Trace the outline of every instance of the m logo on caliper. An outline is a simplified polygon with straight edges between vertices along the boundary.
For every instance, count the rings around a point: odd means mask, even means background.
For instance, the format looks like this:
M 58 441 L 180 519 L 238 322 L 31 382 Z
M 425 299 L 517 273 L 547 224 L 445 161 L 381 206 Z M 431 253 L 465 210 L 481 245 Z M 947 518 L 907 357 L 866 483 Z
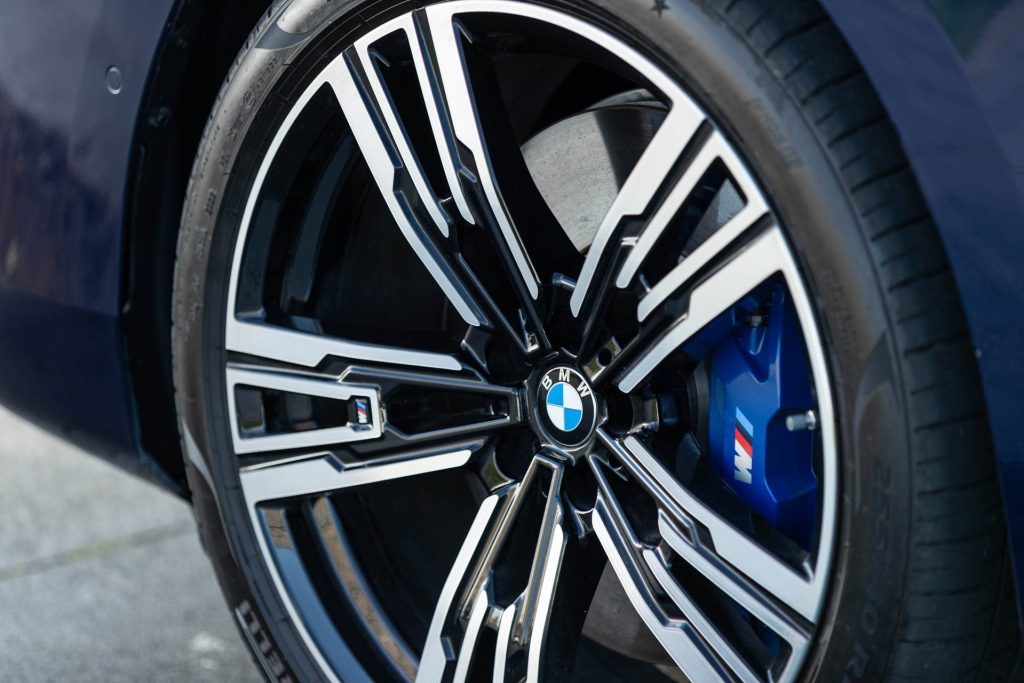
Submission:
M 753 426 L 737 407 L 736 412 L 736 423 L 734 431 L 734 479 L 743 483 L 750 484 L 752 480 L 753 432 Z

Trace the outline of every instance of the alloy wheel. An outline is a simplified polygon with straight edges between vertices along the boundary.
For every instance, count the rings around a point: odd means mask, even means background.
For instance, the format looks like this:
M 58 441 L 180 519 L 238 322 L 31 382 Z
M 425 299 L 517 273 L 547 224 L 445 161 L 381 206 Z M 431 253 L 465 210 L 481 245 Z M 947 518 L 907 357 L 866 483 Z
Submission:
M 507 0 L 458 0 L 395 16 L 364 32 L 306 83 L 267 144 L 235 241 L 224 331 L 226 409 L 244 502 L 277 595 L 326 678 L 357 670 L 419 681 L 568 679 L 603 652 L 625 673 L 643 671 L 672 680 L 793 680 L 812 645 L 828 587 L 838 494 L 838 469 L 828 370 L 812 304 L 784 229 L 727 133 L 656 60 L 597 23 L 561 10 Z M 544 68 L 574 74 L 572 92 L 531 94 L 539 44 L 548 58 Z

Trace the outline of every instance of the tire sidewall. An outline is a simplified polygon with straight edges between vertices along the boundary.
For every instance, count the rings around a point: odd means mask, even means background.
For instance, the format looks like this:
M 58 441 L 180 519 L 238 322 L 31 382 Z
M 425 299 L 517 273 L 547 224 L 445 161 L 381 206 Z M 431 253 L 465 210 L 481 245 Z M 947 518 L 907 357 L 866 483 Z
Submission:
M 173 305 L 173 350 L 177 408 L 193 502 L 201 536 L 227 600 L 266 678 L 279 681 L 318 680 L 324 676 L 293 625 L 264 560 L 244 502 L 235 458 L 227 427 L 224 334 L 226 295 L 234 249 L 244 206 L 267 148 L 290 106 L 316 71 L 308 65 L 319 61 L 311 48 L 347 6 L 337 9 L 313 30 L 295 36 L 278 28 L 294 2 L 278 2 L 250 37 L 223 86 L 206 129 L 192 173 L 179 237 Z

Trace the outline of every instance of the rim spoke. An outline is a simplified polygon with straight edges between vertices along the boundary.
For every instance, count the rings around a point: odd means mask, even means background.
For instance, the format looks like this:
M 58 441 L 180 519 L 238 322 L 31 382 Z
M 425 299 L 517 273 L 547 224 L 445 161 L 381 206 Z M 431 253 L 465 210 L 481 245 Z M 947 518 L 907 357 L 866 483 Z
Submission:
M 250 369 L 229 365 L 226 371 L 229 415 L 235 452 L 241 454 L 316 447 L 378 438 L 381 434 L 381 417 L 379 393 L 377 389 L 369 385 L 339 382 L 329 378 L 302 375 L 295 373 Z M 335 416 L 335 421 L 343 419 L 342 423 L 334 426 L 299 430 L 280 433 L 267 433 L 262 390 L 301 396 L 309 406 L 313 398 L 330 399 L 340 414 Z
M 695 287 L 690 294 L 688 311 L 649 347 L 643 350 L 622 373 L 618 381 L 619 390 L 627 393 L 634 390 L 663 360 L 730 306 L 774 274 L 781 271 L 790 281 L 796 272 L 795 265 L 778 228 L 772 227 L 742 249 L 705 280 Z M 671 278 L 671 273 L 640 302 L 639 317 L 643 319 L 677 289 L 662 286 Z
M 459 451 L 410 454 L 405 459 L 347 468 L 333 454 L 256 469 L 243 469 L 240 473 L 241 486 L 256 537 L 264 557 L 268 558 L 267 567 L 291 619 L 307 642 L 311 642 L 307 628 L 326 636 L 330 647 L 323 651 L 316 649 L 313 653 L 328 679 L 337 680 L 327 665 L 328 660 L 344 669 L 354 661 L 352 654 L 333 629 L 326 630 L 330 619 L 322 603 L 314 598 L 315 589 L 299 558 L 284 510 L 273 506 L 270 502 L 287 498 L 325 493 L 351 487 L 392 480 L 455 468 L 466 464 L 473 455 L 472 448 Z M 332 561 L 340 559 L 332 554 Z
M 528 649 L 527 668 L 527 680 L 539 680 L 549 621 L 551 617 L 556 585 L 565 552 L 566 538 L 559 509 L 558 518 L 550 526 L 538 544 L 535 566 L 536 574 L 531 574 L 530 584 L 524 592 L 523 605 L 513 628 L 512 641 L 521 646 L 525 643 Z
M 447 235 L 447 223 L 433 195 L 424 196 L 406 192 L 402 180 L 409 179 L 414 189 L 427 191 L 422 169 L 409 148 L 408 141 L 398 128 L 390 105 L 382 109 L 377 101 L 375 91 L 382 88 L 376 66 L 365 59 L 370 69 L 360 75 L 373 74 L 369 87 L 359 76 L 363 62 L 354 63 L 342 55 L 328 69 L 328 78 L 357 143 L 392 215 L 406 240 L 463 319 L 472 327 L 486 323 L 486 317 L 425 226 L 430 222 L 435 222 L 435 228 Z M 395 120 L 395 137 L 387 124 Z
M 426 442 L 466 440 L 517 424 L 523 419 L 516 390 L 490 384 L 467 372 L 456 358 L 448 355 L 353 342 L 261 324 L 236 321 L 230 326 L 226 350 L 258 356 L 268 362 L 231 363 L 226 370 L 227 390 L 233 444 L 237 454 L 247 454 L 324 447 L 336 444 L 358 444 L 360 450 L 379 452 L 411 447 Z M 409 402 L 401 393 L 403 388 L 422 390 L 423 410 L 433 395 L 451 396 L 463 403 L 462 419 L 451 417 L 439 425 L 424 424 L 409 412 L 417 407 L 406 405 L 404 413 L 394 410 L 392 416 L 406 415 L 406 425 L 389 424 L 384 418 L 391 400 Z M 331 374 L 315 373 L 294 366 L 317 367 L 329 356 L 389 365 L 351 365 Z
M 619 442 L 600 430 L 599 439 L 626 468 L 641 486 L 657 500 L 661 508 L 671 514 L 672 524 L 665 517 L 660 521 L 659 528 L 670 533 L 665 539 L 681 557 L 703 573 L 712 571 L 721 573 L 721 577 L 730 577 L 731 587 L 725 590 L 741 604 L 747 594 L 759 595 L 763 604 L 784 606 L 810 621 L 814 621 L 820 606 L 821 597 L 815 589 L 816 578 L 789 566 L 733 526 L 681 485 L 675 478 L 639 440 L 630 436 Z M 711 540 L 709 544 L 701 543 L 696 532 L 698 524 L 705 529 Z M 683 546 L 673 542 L 685 538 L 679 528 L 684 528 L 691 541 Z
M 485 439 L 487 435 L 522 423 L 519 394 L 514 388 L 490 384 L 471 375 L 375 366 L 349 366 L 327 375 L 259 365 L 229 364 L 226 373 L 233 442 L 236 453 L 273 455 L 278 452 L 320 448 L 345 444 L 357 454 L 357 463 L 430 445 L 435 449 L 461 450 L 455 446 Z
M 242 321 L 230 317 L 225 349 L 263 359 L 230 364 L 226 371 L 229 416 L 235 453 L 243 454 L 266 453 L 349 444 L 366 454 L 408 449 L 427 443 L 467 441 L 520 423 L 523 417 L 515 389 L 489 384 L 465 369 L 458 359 L 450 355 L 356 342 L 259 323 Z M 424 415 L 431 396 L 446 395 L 471 404 L 458 419 L 450 416 L 440 425 L 429 425 L 409 413 L 416 408 L 401 394 L 402 388 L 419 390 Z M 319 367 L 328 358 L 348 359 L 368 364 L 342 366 L 330 375 L 289 366 Z M 384 420 L 391 399 L 404 401 L 408 424 L 394 424 Z M 302 418 L 289 415 L 298 404 Z M 283 429 L 273 417 L 287 418 Z M 315 402 L 327 407 L 317 412 Z
M 670 174 L 689 142 L 698 130 L 704 116 L 688 98 L 680 97 L 672 102 L 671 110 L 631 172 L 603 219 L 588 253 L 570 301 L 572 315 L 579 316 L 586 300 L 593 299 L 601 281 L 601 265 L 607 268 L 618 250 L 615 245 L 624 237 L 623 231 L 630 219 L 644 215 L 655 200 L 663 182 Z
M 600 489 L 593 526 L 616 574 L 635 608 L 680 668 L 693 680 L 716 678 L 761 681 L 766 677 L 748 662 L 680 584 L 671 571 L 671 563 L 664 552 L 643 545 L 632 532 L 600 466 L 594 463 Z M 809 629 L 785 613 L 746 582 L 736 580 L 732 574 L 699 557 L 679 552 L 690 544 L 662 511 L 659 515 L 659 528 L 668 546 L 745 610 L 780 637 L 791 648 L 786 661 L 800 661 L 810 642 Z M 797 673 L 796 667 L 785 667 L 777 680 L 790 681 Z M 731 673 L 724 676 L 723 665 Z M 667 606 L 658 596 L 668 600 Z
M 465 320 L 472 325 L 489 325 L 487 317 L 511 335 L 524 352 L 536 345 L 549 346 L 535 299 L 539 296 L 538 276 L 507 204 L 512 201 L 532 204 L 531 223 L 547 222 L 557 225 L 534 187 L 522 160 L 518 174 L 508 183 L 518 191 L 511 199 L 502 195 L 482 131 L 480 93 L 473 90 L 462 48 L 463 31 L 448 14 L 431 10 L 408 15 L 361 38 L 348 53 L 348 67 L 340 63 L 331 79 L 358 143 L 403 233 Z M 396 32 L 406 40 L 436 149 L 419 149 L 426 156 L 438 156 L 447 187 L 431 188 L 422 158 L 414 147 L 381 71 L 388 64 L 373 46 Z M 521 306 L 521 315 L 496 302 L 504 300 L 492 276 L 485 277 L 466 260 L 461 237 L 451 233 L 461 220 L 462 226 L 478 226 L 490 234 Z M 516 158 L 518 147 L 497 155 L 506 162 Z M 515 163 L 506 163 L 508 173 L 518 168 Z M 438 233 L 447 241 L 435 242 Z M 455 207 L 446 206 L 449 195 Z M 424 227 L 433 224 L 434 232 Z
M 717 565 L 692 547 L 668 516 L 663 513 L 659 515 L 659 529 L 666 542 L 681 558 L 700 572 L 744 609 L 786 641 L 792 649 L 791 656 L 800 659 L 809 644 L 810 638 L 809 630 L 783 612 L 776 604 L 733 573 Z M 684 612 L 700 618 L 691 618 L 691 622 L 719 654 L 736 670 L 743 668 L 735 651 L 721 633 L 702 615 L 697 607 L 677 583 L 659 554 L 647 549 L 644 554 L 645 561 L 663 589 Z
M 690 625 L 739 679 L 751 683 L 759 682 L 761 678 L 749 665 L 683 589 L 677 583 L 667 568 L 661 561 L 657 553 L 651 550 L 646 550 L 642 552 L 643 561 L 661 589 L 685 617 Z
M 448 237 L 451 219 L 442 207 L 441 200 L 430 188 L 422 163 L 413 150 L 411 141 L 402 124 L 400 116 L 391 97 L 384 84 L 381 70 L 383 59 L 370 46 L 389 33 L 395 31 L 394 27 L 389 26 L 369 33 L 354 44 L 353 48 L 356 78 L 367 86 L 375 104 L 378 120 L 386 126 L 388 138 L 393 142 L 397 168 L 406 173 L 413 186 L 415 195 L 440 233 Z M 401 24 L 408 40 L 412 23 L 408 16 Z
M 504 683 L 507 671 L 512 632 L 516 619 L 516 605 L 514 604 L 505 608 L 502 612 L 498 623 L 497 636 L 497 643 L 492 676 L 493 683 Z
M 561 482 L 561 469 L 552 475 L 546 494 L 546 502 L 527 586 L 523 592 L 512 630 L 512 641 L 520 645 L 526 644 L 529 648 L 528 671 L 533 675 L 529 678 L 534 681 L 540 665 L 541 646 L 544 640 L 545 627 L 552 603 L 555 582 L 564 551 L 565 535 L 562 526 L 562 509 L 559 497 Z
M 450 663 L 446 646 L 449 642 L 446 635 L 449 628 L 452 607 L 458 598 L 464 577 L 492 521 L 499 504 L 507 494 L 494 494 L 485 499 L 480 507 L 443 587 L 431 622 L 416 678 L 417 683 L 424 683 L 441 680 Z
M 483 625 L 484 620 L 489 611 L 489 602 L 486 594 L 480 594 L 474 602 L 468 618 L 453 678 L 453 683 L 464 683 L 467 679 L 476 649 L 477 644 Z
M 405 448 L 424 443 L 462 441 L 477 438 L 521 424 L 524 419 L 518 391 L 514 388 L 492 384 L 471 376 L 395 368 L 350 366 L 342 374 L 345 382 L 375 387 L 380 393 L 383 411 L 388 416 L 382 427 L 383 440 L 376 442 L 359 443 L 355 448 L 362 453 L 379 452 Z M 434 400 L 447 398 L 469 405 L 460 411 L 448 404 L 440 409 Z M 443 421 L 431 420 L 431 416 L 444 417 Z
M 502 510 L 499 522 L 488 538 L 483 552 L 476 563 L 471 577 L 467 585 L 465 601 L 485 590 L 498 557 L 512 533 L 514 524 L 530 490 L 530 487 L 538 473 L 538 467 L 543 466 L 552 470 L 552 481 L 549 491 L 554 497 L 548 499 L 547 509 L 559 509 L 560 505 L 557 495 L 561 477 L 561 466 L 542 457 L 535 457 L 523 478 L 508 498 Z M 538 542 L 538 551 L 534 555 L 534 570 L 536 567 L 539 547 L 543 544 Z
M 469 445 L 459 450 L 434 450 L 411 453 L 399 458 L 390 458 L 383 462 L 373 463 L 346 464 L 333 454 L 329 454 L 266 466 L 243 469 L 240 474 L 243 492 L 250 505 L 272 500 L 310 495 L 403 478 L 460 467 L 468 463 L 474 452 Z
M 669 614 L 645 577 L 645 569 L 639 558 L 640 544 L 630 531 L 621 510 L 608 493 L 606 486 L 602 486 L 592 518 L 594 531 L 607 556 L 610 564 L 633 607 L 676 664 L 691 681 L 728 680 L 728 675 L 720 663 L 716 661 L 687 620 Z M 606 485 L 601 474 L 595 467 L 599 481 Z
M 536 456 L 521 483 L 507 487 L 484 501 L 450 572 L 434 612 L 416 680 L 420 682 L 443 680 L 454 666 L 454 681 L 465 680 L 477 655 L 476 648 L 481 631 L 485 628 L 497 630 L 497 637 L 491 674 L 494 681 L 502 681 L 525 653 L 526 671 L 517 670 L 515 681 L 525 674 L 528 680 L 536 680 L 541 667 L 545 635 L 555 593 L 555 587 L 566 545 L 561 498 L 561 465 L 542 456 Z M 494 572 L 498 564 L 514 554 L 509 547 L 520 537 L 516 525 L 522 518 L 522 508 L 534 491 L 542 469 L 550 471 L 550 478 L 545 489 L 545 502 L 538 529 L 525 529 L 526 536 L 536 539 L 528 576 L 514 599 L 501 599 L 509 592 Z
M 664 278 L 664 287 L 654 286 L 655 293 L 675 291 L 719 252 L 767 213 L 767 207 L 758 189 L 731 147 L 718 131 L 712 131 L 678 182 L 638 236 L 616 277 L 616 287 L 625 288 L 631 282 L 663 233 L 703 176 L 716 160 L 724 164 L 746 200 L 743 208 L 688 256 Z M 657 304 L 657 293 L 639 317 L 643 320 Z
M 461 45 L 463 39 L 461 26 L 454 20 L 454 12 L 442 4 L 425 9 L 425 16 L 429 31 L 429 45 L 424 45 L 425 52 L 434 59 L 424 61 L 423 76 L 427 75 L 426 63 L 433 69 L 432 78 L 422 79 L 424 84 L 433 82 L 441 92 L 424 93 L 437 139 L 447 141 L 448 150 L 441 150 L 444 157 L 451 156 L 457 161 L 462 177 L 472 177 L 482 190 L 485 211 L 496 223 L 504 243 L 503 247 L 511 257 L 520 278 L 516 285 L 523 285 L 533 300 L 539 296 L 539 286 L 537 274 L 528 256 L 498 187 L 491 158 L 486 147 L 481 123 Z M 460 145 L 467 151 L 469 159 L 461 158 Z M 426 44 L 427 40 L 421 33 L 421 38 Z M 451 128 L 445 131 L 445 124 Z
M 450 355 L 351 341 L 328 336 L 297 331 L 269 324 L 245 321 L 229 316 L 226 332 L 225 346 L 227 351 L 252 355 L 267 359 L 313 368 L 329 357 L 340 357 L 354 360 L 457 371 L 462 369 L 462 364 L 454 357 Z

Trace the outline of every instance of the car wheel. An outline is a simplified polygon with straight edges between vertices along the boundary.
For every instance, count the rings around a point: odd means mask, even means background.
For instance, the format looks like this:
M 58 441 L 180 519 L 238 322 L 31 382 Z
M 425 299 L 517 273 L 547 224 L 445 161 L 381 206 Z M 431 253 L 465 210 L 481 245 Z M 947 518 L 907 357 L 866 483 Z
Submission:
M 175 379 L 183 447 L 201 536 L 241 630 L 270 680 L 657 680 L 676 681 L 999 677 L 1012 663 L 1016 634 L 1001 506 L 974 356 L 945 256 L 892 126 L 851 52 L 816 3 L 795 0 L 734 2 L 461 0 L 445 2 L 295 0 L 275 3 L 241 52 L 214 109 L 196 160 L 180 234 L 173 310 Z

